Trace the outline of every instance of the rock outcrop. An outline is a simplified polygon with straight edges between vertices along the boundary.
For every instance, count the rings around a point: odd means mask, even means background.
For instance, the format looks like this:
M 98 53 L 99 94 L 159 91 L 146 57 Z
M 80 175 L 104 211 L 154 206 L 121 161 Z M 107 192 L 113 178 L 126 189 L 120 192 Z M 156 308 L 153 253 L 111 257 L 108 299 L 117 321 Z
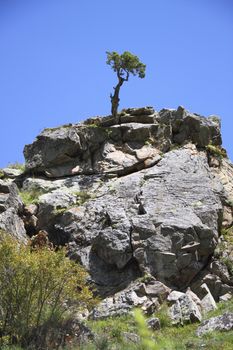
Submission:
M 0 180 L 0 230 L 4 231 L 10 234 L 16 238 L 21 241 L 26 241 L 26 232 L 23 221 L 21 217 L 23 210 L 23 203 L 21 199 L 18 194 L 18 190 L 16 185 L 10 181 Z
M 155 282 L 142 287 L 138 281 L 139 276 L 149 275 L 168 290 L 175 290 L 183 293 L 179 300 L 173 305 L 174 313 L 185 322 L 187 318 L 200 319 L 200 309 L 187 292 L 189 286 L 197 294 L 203 304 L 200 308 L 213 309 L 220 297 L 233 291 L 233 280 L 223 260 L 215 256 L 222 238 L 220 230 L 231 228 L 233 215 L 233 168 L 221 146 L 220 120 L 217 116 L 204 117 L 191 113 L 180 107 L 176 110 L 164 109 L 157 113 L 152 107 L 136 108 L 123 110 L 119 116 L 120 124 L 116 124 L 112 116 L 91 118 L 80 124 L 70 124 L 56 128 L 44 130 L 32 144 L 25 146 L 26 172 L 16 178 L 16 182 L 23 192 L 37 193 L 37 200 L 33 207 L 23 206 L 16 194 L 7 197 L 2 189 L 6 185 L 10 194 L 16 186 L 11 179 L 11 185 L 2 179 L 0 184 L 1 200 L 0 227 L 12 232 L 14 228 L 9 226 L 2 215 L 7 215 L 7 211 L 12 210 L 19 220 L 24 220 L 27 233 L 31 235 L 43 230 L 47 232 L 51 242 L 56 245 L 67 245 L 69 257 L 84 265 L 90 273 L 90 282 L 94 283 L 99 294 L 106 298 L 95 312 L 96 319 L 107 314 L 128 311 L 134 304 L 147 308 L 156 308 L 157 296 L 152 295 Z M 188 310 L 186 315 L 180 313 L 183 306 Z M 17 230 L 24 237 L 26 232 Z
M 220 123 L 217 117 L 204 118 L 195 114 L 191 114 L 181 107 L 176 110 L 162 110 L 159 114 L 150 107 L 137 109 L 128 109 L 123 111 L 120 118 L 121 124 L 116 125 L 113 117 L 97 118 L 92 118 L 81 124 L 69 124 L 58 128 L 46 129 L 41 133 L 31 145 L 25 146 L 24 153 L 26 161 L 26 168 L 36 174 L 44 174 L 49 177 L 58 177 L 77 174 L 86 174 L 84 175 L 111 173 L 122 175 L 156 164 L 160 160 L 159 153 L 168 151 L 174 143 L 180 145 L 189 140 L 199 147 L 204 147 L 211 143 L 215 145 L 221 145 Z

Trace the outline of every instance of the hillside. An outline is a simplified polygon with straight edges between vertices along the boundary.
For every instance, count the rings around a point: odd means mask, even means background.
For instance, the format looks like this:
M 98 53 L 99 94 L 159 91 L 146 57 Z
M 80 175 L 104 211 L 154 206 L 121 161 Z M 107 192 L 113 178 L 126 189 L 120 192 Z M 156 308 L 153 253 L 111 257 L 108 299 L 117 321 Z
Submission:
M 168 304 L 171 319 L 174 324 L 200 322 L 206 312 L 216 309 L 216 303 L 230 299 L 233 292 L 233 167 L 222 147 L 220 119 L 216 116 L 204 117 L 186 110 L 181 106 L 176 110 L 164 109 L 157 113 L 152 107 L 125 109 L 119 115 L 119 125 L 111 116 L 90 118 L 80 124 L 70 124 L 43 130 L 32 143 L 24 147 L 25 171 L 7 168 L 1 170 L 0 191 L 0 228 L 23 242 L 43 231 L 54 246 L 67 245 L 70 259 L 82 264 L 89 273 L 89 281 L 102 301 L 89 313 L 82 317 L 97 320 L 118 315 L 126 315 L 135 307 L 140 307 L 148 315 L 154 314 L 166 300 Z

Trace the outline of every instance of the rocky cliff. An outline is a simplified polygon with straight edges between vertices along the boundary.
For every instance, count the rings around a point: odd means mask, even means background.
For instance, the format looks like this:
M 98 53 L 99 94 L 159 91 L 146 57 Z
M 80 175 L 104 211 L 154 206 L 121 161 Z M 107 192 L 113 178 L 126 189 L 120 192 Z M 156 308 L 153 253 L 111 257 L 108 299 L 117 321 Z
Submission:
M 24 240 L 42 230 L 47 232 L 50 241 L 56 245 L 67 245 L 70 257 L 84 265 L 90 273 L 90 280 L 104 300 L 95 312 L 95 317 L 126 311 L 135 305 L 141 305 L 147 310 L 152 309 L 172 291 L 186 292 L 170 299 L 174 302 L 181 297 L 187 302 L 195 292 L 202 303 L 218 301 L 233 292 L 233 278 L 229 263 L 233 261 L 231 246 L 233 203 L 233 167 L 221 145 L 220 119 L 216 116 L 204 117 L 189 112 L 180 106 L 177 110 L 164 109 L 157 113 L 152 107 L 126 109 L 122 111 L 117 126 L 112 116 L 91 118 L 79 124 L 70 124 L 51 129 L 45 129 L 32 144 L 25 146 L 26 171 L 19 175 L 8 169 L 3 169 L 0 184 L 0 228 Z M 25 199 L 28 195 L 32 203 Z M 17 194 L 17 185 L 21 195 Z

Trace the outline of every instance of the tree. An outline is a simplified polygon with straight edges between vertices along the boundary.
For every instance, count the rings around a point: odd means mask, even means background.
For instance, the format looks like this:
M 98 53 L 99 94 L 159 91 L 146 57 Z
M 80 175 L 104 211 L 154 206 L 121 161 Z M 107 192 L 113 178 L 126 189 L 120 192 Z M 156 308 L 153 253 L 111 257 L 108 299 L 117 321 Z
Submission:
M 120 98 L 119 100 L 119 95 L 120 89 L 124 82 L 129 80 L 129 74 L 143 78 L 145 77 L 145 73 L 146 65 L 141 62 L 138 57 L 127 51 L 120 55 L 116 52 L 107 52 L 107 59 L 106 63 L 111 66 L 111 67 L 117 75 L 118 81 L 117 85 L 114 88 L 114 94 L 110 94 L 111 102 L 112 105 L 111 110 L 111 114 L 117 119 L 117 114 Z

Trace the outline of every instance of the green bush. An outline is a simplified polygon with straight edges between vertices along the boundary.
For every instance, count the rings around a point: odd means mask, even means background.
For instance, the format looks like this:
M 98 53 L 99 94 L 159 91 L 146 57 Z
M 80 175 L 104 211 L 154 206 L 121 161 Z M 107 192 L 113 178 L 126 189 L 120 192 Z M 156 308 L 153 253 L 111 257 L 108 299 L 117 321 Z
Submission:
M 27 348 L 44 349 L 48 349 L 48 342 L 52 342 L 58 343 L 61 339 L 61 333 L 62 325 L 66 323 L 73 315 L 71 310 L 76 311 L 86 307 L 92 303 L 92 295 L 86 284 L 86 273 L 82 267 L 67 258 L 65 249 L 60 249 L 56 251 L 46 246 L 39 249 L 34 249 L 29 245 L 22 245 L 13 239 L 7 236 L 1 236 L 0 245 L 0 347 L 9 344 L 15 344 Z

